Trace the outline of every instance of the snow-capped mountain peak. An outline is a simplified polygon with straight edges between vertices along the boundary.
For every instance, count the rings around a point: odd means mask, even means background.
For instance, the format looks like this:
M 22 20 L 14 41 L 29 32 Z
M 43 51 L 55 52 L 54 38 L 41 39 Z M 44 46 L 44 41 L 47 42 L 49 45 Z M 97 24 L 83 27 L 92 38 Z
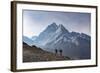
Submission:
M 60 33 L 58 34 L 64 33 L 65 34 L 69 32 L 61 23 L 58 27 L 58 30 L 57 28 L 56 33 Z
M 59 28 L 64 29 L 66 28 L 61 24 L 59 24 Z
M 45 43 L 42 42 L 46 42 L 48 38 L 49 39 L 52 35 L 58 28 L 57 24 L 54 22 L 53 23 L 47 26 L 39 35 L 36 39 L 36 40 L 33 41 L 37 43 L 35 44 L 40 44 L 40 45 Z
M 47 26 L 52 27 L 56 29 L 58 28 L 57 24 L 54 22 L 51 24 Z
M 42 34 L 45 33 L 49 33 L 53 31 L 53 32 L 57 30 L 58 28 L 58 27 L 54 21 L 52 24 L 48 25 L 46 29 L 42 32 L 41 33 L 40 32 L 40 36 L 41 34 L 42 33 Z

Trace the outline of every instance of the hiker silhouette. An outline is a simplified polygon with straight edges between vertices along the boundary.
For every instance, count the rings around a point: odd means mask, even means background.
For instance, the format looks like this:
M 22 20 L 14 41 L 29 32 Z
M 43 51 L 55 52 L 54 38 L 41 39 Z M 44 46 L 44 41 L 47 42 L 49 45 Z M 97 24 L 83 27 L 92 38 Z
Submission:
M 59 52 L 62 57 L 62 52 L 63 52 L 60 48 Z
M 55 54 L 59 53 L 58 52 L 57 48 L 56 50 L 55 48 Z

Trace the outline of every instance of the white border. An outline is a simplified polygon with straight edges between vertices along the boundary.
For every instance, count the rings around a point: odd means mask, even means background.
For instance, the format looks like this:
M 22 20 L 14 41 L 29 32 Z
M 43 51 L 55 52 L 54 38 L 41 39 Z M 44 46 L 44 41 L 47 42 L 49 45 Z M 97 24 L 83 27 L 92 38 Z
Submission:
M 95 59 L 96 61 L 96 38 L 95 40 L 96 36 L 96 23 L 95 25 L 96 21 L 95 19 L 96 15 L 95 12 L 96 14 L 96 12 L 95 8 L 88 8 L 72 7 L 63 7 L 57 6 L 37 5 L 21 4 L 17 4 L 17 69 L 30 69 L 34 68 L 32 69 L 39 68 L 45 68 L 58 67 L 62 67 L 75 66 L 90 65 L 94 65 L 96 64 Z M 56 11 L 71 12 L 78 12 L 91 13 L 91 59 L 89 60 L 82 60 L 66 61 L 62 61 L 58 62 L 60 61 L 45 62 L 37 62 L 27 63 L 23 63 L 22 58 L 23 60 L 22 51 L 22 9 L 37 10 L 41 10 L 52 11 Z

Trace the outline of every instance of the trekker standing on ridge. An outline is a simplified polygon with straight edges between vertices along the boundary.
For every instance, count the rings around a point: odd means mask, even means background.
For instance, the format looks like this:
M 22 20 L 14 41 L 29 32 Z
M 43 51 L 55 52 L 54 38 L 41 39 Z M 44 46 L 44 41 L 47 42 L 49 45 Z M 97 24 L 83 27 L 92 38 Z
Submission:
M 59 53 L 58 52 L 57 48 L 56 50 L 55 48 L 55 54 Z
M 60 48 L 59 53 L 60 51 L 60 56 L 62 56 L 62 52 L 63 52 Z

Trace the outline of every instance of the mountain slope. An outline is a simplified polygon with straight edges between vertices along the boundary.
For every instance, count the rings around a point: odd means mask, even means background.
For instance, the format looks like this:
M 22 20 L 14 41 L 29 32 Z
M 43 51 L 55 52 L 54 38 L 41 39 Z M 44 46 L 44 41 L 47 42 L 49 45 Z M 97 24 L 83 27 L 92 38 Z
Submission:
M 33 41 L 37 39 L 37 36 L 32 36 L 31 38 Z
M 70 60 L 70 58 L 65 56 L 62 56 L 55 54 L 45 51 L 42 49 L 35 46 L 31 46 L 27 45 L 24 41 L 23 44 L 23 62 L 33 62 L 46 61 L 52 61 L 65 60 Z
M 23 36 L 23 42 L 24 42 L 31 46 L 33 45 L 33 41 L 29 38 L 25 36 Z
M 90 47 L 91 49 L 90 44 L 90 38 L 86 38 L 82 37 L 82 34 L 76 36 L 72 36 L 71 38 L 71 34 L 67 33 L 66 31 L 65 35 L 63 31 L 62 30 L 63 34 L 62 33 L 60 34 L 61 33 L 56 34 L 55 32 L 55 36 L 54 34 L 53 38 L 49 38 L 53 40 L 51 40 L 47 43 L 46 43 L 45 47 L 49 49 L 45 49 L 50 51 L 53 52 L 54 50 L 55 49 L 62 49 L 63 50 L 63 54 L 64 56 L 68 56 L 74 59 L 89 59 L 90 57 L 90 51 L 91 51 Z
M 51 23 L 53 24 L 49 25 L 48 26 L 45 30 L 40 33 L 36 40 L 34 40 L 35 45 L 38 45 L 36 46 L 40 45 L 44 45 L 43 41 L 44 42 L 48 40 L 46 39 L 50 39 L 48 38 L 51 37 L 53 33 L 57 30 L 58 26 L 57 27 L 56 23 Z

